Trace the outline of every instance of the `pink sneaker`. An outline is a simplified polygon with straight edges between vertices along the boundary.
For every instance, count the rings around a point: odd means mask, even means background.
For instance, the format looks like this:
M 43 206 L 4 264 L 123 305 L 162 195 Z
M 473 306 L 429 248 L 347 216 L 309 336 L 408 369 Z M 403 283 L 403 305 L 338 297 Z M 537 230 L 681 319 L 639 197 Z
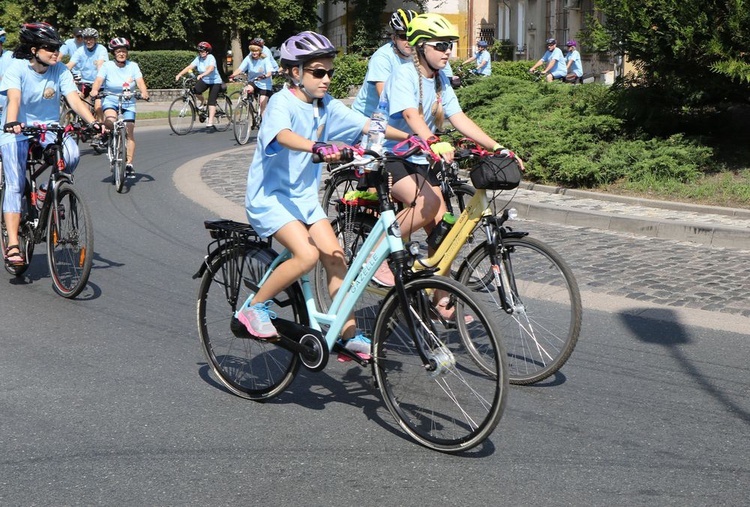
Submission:
M 237 318 L 246 328 L 250 334 L 258 338 L 268 339 L 278 336 L 278 332 L 270 320 L 276 317 L 276 313 L 268 309 L 273 302 L 269 300 L 264 303 L 259 303 L 249 307 L 242 308 L 238 311 Z
M 395 278 L 393 273 L 388 265 L 387 260 L 382 262 L 376 271 L 372 279 L 377 283 L 382 286 L 387 287 L 393 287 L 395 284 Z

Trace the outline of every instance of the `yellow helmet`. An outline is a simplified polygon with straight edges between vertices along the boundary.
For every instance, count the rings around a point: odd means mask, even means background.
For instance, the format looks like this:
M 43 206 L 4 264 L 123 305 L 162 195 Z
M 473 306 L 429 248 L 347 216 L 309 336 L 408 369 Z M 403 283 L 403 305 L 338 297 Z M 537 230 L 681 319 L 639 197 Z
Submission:
M 443 16 L 433 13 L 424 13 L 415 17 L 409 22 L 406 33 L 409 44 L 415 47 L 418 43 L 437 38 L 455 40 L 459 38 L 457 31 Z

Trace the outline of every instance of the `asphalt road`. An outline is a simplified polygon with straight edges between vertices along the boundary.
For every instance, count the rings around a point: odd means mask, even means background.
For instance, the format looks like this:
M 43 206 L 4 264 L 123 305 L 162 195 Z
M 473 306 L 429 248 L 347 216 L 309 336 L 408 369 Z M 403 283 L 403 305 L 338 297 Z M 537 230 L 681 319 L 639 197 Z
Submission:
M 95 259 L 89 288 L 74 302 L 53 294 L 43 252 L 36 256 L 27 278 L 19 281 L 0 273 L 2 348 L 0 364 L 0 505 L 237 505 L 573 505 L 744 505 L 750 495 L 750 469 L 749 330 L 685 320 L 676 310 L 641 305 L 593 304 L 586 306 L 581 340 L 564 370 L 544 385 L 512 389 L 505 416 L 489 441 L 464 456 L 442 455 L 416 445 L 398 430 L 371 383 L 370 371 L 333 361 L 323 373 L 301 372 L 287 393 L 263 405 L 229 395 L 210 376 L 197 339 L 195 305 L 198 282 L 191 277 L 201 263 L 209 239 L 201 223 L 217 216 L 184 196 L 175 188 L 174 171 L 234 145 L 231 133 L 196 134 L 178 138 L 164 128 L 140 129 L 136 170 L 141 175 L 126 194 L 119 196 L 109 182 L 104 157 L 85 153 L 75 179 L 90 204 L 95 226 Z M 629 238 L 567 228 L 560 251 L 572 250 L 586 237 L 604 245 Z M 676 249 L 673 242 L 650 239 L 649 248 L 691 257 L 700 250 Z M 573 259 L 573 268 L 586 279 L 591 255 Z

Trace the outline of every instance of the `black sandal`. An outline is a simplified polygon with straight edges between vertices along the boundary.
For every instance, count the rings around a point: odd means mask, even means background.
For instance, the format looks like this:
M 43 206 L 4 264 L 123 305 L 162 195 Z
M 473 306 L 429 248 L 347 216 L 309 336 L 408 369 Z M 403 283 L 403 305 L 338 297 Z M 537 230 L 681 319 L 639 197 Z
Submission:
M 21 266 L 25 265 L 26 261 L 23 253 L 20 249 L 20 247 L 17 243 L 16 245 L 8 245 L 5 251 L 5 261 L 6 265 L 11 266 Z M 9 252 L 16 249 L 17 253 L 13 254 Z M 17 258 L 13 261 L 12 258 Z

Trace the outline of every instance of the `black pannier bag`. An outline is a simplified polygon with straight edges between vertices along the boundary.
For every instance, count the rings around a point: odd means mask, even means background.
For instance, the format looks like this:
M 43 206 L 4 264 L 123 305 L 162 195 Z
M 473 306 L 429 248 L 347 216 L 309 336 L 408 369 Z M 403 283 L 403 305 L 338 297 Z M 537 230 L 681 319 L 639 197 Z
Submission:
M 522 177 L 520 166 L 515 158 L 503 155 L 497 154 L 482 158 L 470 173 L 470 176 L 473 186 L 478 189 L 499 190 L 508 190 L 516 188 L 520 184 Z

